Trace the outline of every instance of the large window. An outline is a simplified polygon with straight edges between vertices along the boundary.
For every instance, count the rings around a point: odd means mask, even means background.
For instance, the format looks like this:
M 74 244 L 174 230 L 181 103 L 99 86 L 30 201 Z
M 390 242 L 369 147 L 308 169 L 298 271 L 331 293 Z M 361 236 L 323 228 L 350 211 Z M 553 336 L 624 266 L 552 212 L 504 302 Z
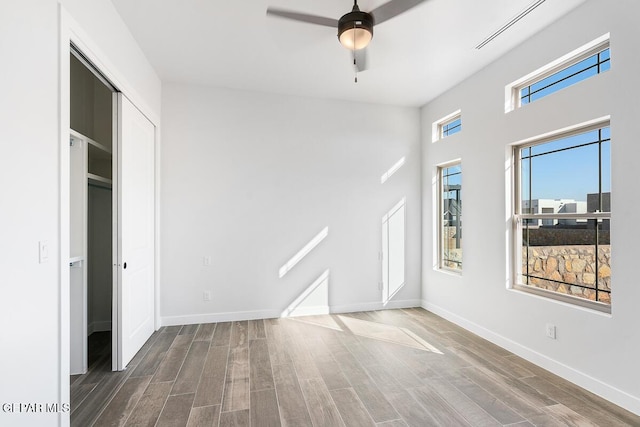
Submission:
M 607 311 L 611 302 L 610 236 L 611 210 L 611 192 L 610 131 L 608 122 L 600 123 L 518 146 L 514 150 L 517 195 L 515 204 L 516 242 L 516 266 L 517 272 L 516 287 L 541 293 L 545 295 Z
M 458 271 L 462 271 L 462 171 L 460 162 L 457 162 L 440 167 L 438 171 L 440 184 L 439 197 L 440 216 L 439 221 L 439 227 L 440 257 L 439 264 L 440 268 Z

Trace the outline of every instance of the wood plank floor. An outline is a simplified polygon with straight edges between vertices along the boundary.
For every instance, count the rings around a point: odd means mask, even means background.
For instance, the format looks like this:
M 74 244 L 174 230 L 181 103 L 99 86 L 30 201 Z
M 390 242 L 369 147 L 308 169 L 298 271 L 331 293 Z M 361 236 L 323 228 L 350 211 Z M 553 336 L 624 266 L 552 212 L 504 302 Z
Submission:
M 124 372 L 110 372 L 110 347 L 97 351 L 88 374 L 71 377 L 72 426 L 368 426 L 640 426 L 640 417 L 598 397 L 504 350 L 425 310 L 417 308 L 345 314 L 165 327 L 154 333 Z M 100 348 L 100 338 L 95 345 Z

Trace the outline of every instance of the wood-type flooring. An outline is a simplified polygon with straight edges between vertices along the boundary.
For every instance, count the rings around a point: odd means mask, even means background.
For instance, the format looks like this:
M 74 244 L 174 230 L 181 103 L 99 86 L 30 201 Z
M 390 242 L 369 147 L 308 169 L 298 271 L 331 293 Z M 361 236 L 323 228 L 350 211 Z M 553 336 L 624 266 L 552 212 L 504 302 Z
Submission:
M 90 370 L 86 375 L 71 376 L 71 426 L 255 426 L 381 426 L 389 427 L 410 426 L 640 426 L 640 417 L 594 395 L 423 309 L 415 308 L 343 314 L 163 327 L 154 333 L 124 371 L 111 373 L 110 337 L 106 334 L 92 336 Z

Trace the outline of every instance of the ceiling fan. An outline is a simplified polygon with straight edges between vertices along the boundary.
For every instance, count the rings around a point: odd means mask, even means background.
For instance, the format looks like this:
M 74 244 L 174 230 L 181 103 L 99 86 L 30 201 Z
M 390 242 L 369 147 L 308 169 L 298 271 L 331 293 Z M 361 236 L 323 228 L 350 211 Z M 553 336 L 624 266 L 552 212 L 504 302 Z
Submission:
M 427 0 L 392 0 L 368 12 L 363 12 L 359 8 L 356 0 L 355 0 L 352 10 L 337 20 L 320 16 L 269 7 L 267 11 L 267 15 L 318 25 L 337 28 L 339 41 L 346 48 L 354 52 L 354 66 L 357 72 L 366 70 L 366 49 L 373 36 L 373 27 L 399 15 L 404 12 L 422 3 Z

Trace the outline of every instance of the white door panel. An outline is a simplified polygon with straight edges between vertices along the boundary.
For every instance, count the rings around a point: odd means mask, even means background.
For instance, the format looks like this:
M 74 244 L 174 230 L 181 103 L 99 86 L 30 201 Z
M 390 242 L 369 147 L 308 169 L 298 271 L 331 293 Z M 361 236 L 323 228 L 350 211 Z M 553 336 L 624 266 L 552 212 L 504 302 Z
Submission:
M 118 148 L 118 178 L 119 200 L 117 209 L 118 213 L 118 258 L 117 267 L 119 280 L 117 292 L 120 309 L 113 316 L 118 319 L 117 360 L 117 370 L 123 370 L 129 362 L 154 331 L 154 206 L 155 182 L 154 177 L 155 127 L 124 95 L 118 94 L 119 111 L 118 118 L 119 129 Z

